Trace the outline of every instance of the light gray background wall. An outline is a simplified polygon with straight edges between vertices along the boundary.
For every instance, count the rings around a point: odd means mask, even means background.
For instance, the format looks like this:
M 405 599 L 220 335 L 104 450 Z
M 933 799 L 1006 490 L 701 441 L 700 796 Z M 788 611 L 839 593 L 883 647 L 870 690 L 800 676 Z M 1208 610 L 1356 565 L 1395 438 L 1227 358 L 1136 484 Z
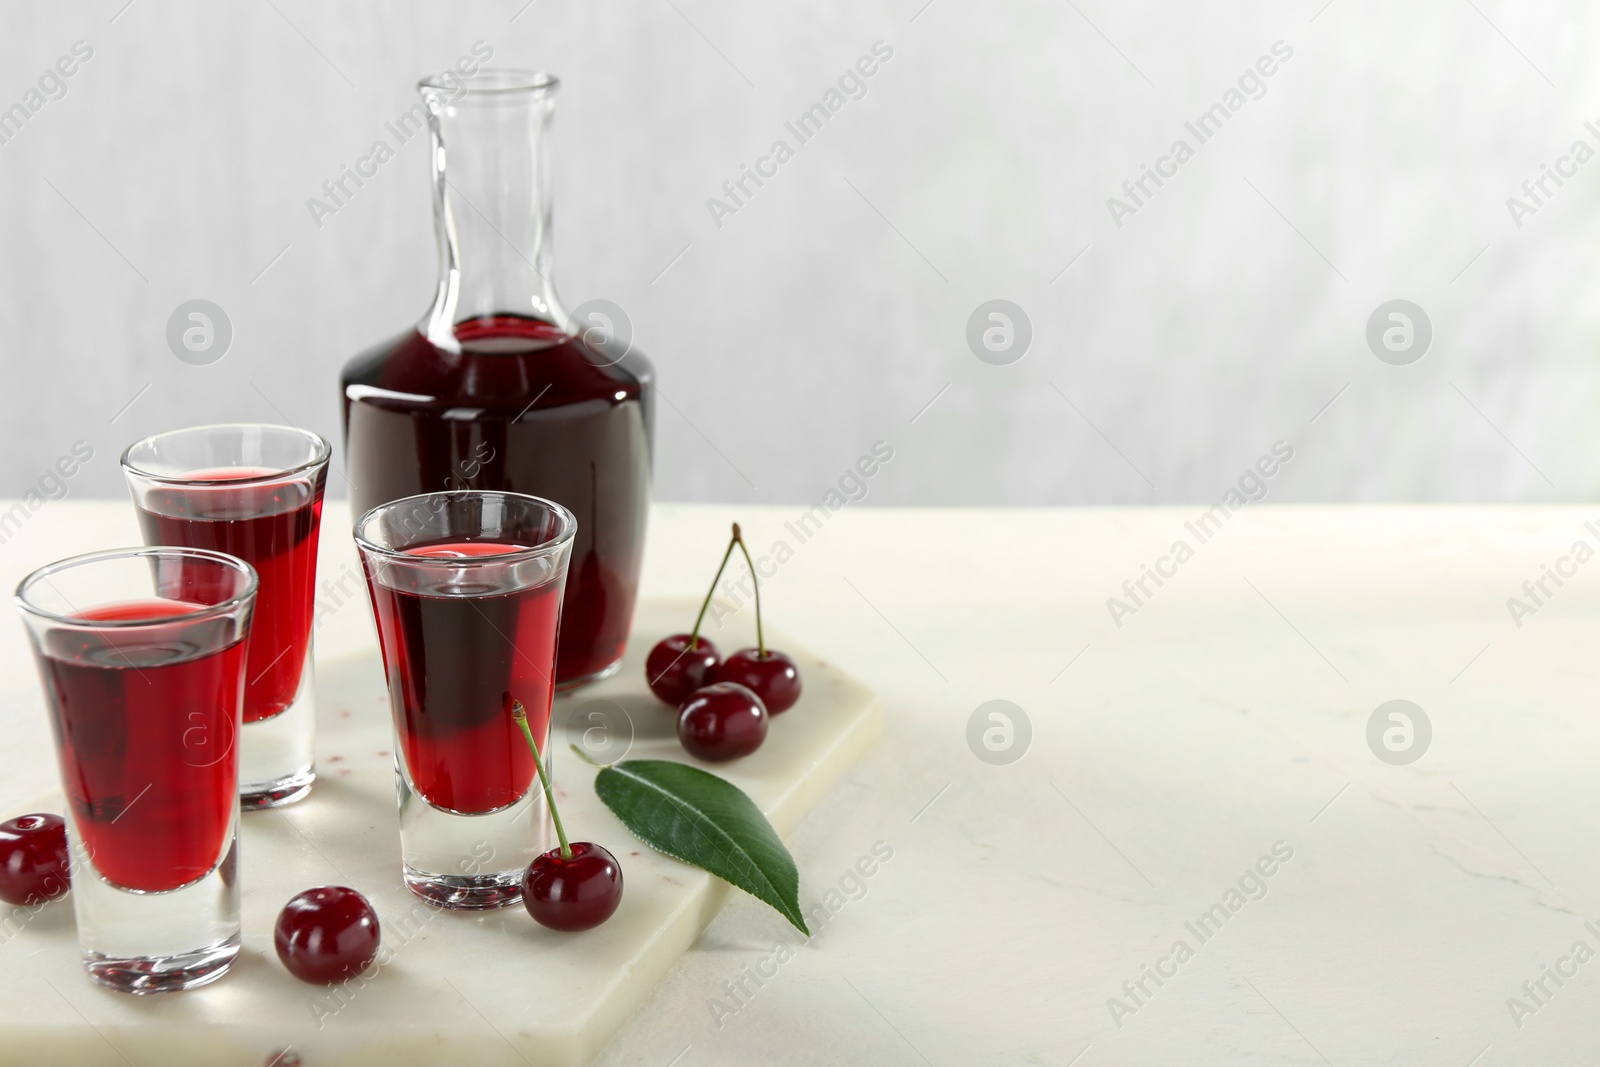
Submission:
M 544 67 L 564 77 L 556 125 L 557 279 L 569 305 L 600 296 L 626 307 L 664 385 L 657 495 L 674 500 L 815 501 L 878 438 L 897 454 L 869 491 L 874 504 L 1033 504 L 1213 500 L 1279 438 L 1296 452 L 1272 483 L 1271 500 L 1584 500 L 1600 488 L 1595 247 L 1600 160 L 1586 163 L 1517 227 L 1505 201 L 1580 139 L 1600 149 L 1596 5 L 1485 0 L 1261 0 L 1228 4 L 918 0 L 318 3 L 308 0 L 38 2 L 7 2 L 0 34 L 0 108 L 14 104 L 79 39 L 95 54 L 0 152 L 0 493 L 18 495 L 80 437 L 97 449 L 72 493 L 121 494 L 116 452 L 136 435 L 197 421 L 286 419 L 337 435 L 336 370 L 351 353 L 413 322 L 428 301 L 435 272 L 424 147 L 414 140 L 319 230 L 305 204 L 413 102 L 413 81 L 487 41 L 497 62 Z M 880 39 L 894 57 L 738 214 L 716 228 L 705 202 Z M 172 309 L 199 296 L 225 308 L 235 336 L 222 361 L 197 368 L 174 359 L 163 336 Z M 1032 347 L 1012 366 L 980 363 L 963 337 L 972 310 L 991 297 L 1015 301 L 1032 321 Z M 1435 332 L 1424 358 L 1406 367 L 1379 362 L 1364 340 L 1369 314 L 1393 297 L 1420 304 Z M 1184 129 L 1280 39 L 1294 54 L 1205 146 Z M 1105 201 L 1183 136 L 1198 153 L 1119 229 Z

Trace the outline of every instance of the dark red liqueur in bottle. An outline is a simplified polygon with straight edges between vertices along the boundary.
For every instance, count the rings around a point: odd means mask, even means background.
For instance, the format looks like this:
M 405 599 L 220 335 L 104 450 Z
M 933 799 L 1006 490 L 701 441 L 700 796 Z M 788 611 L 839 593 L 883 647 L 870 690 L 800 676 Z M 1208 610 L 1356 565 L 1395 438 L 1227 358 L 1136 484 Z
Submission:
M 416 327 L 352 359 L 341 378 L 347 469 L 354 517 L 393 499 L 452 489 L 484 489 L 542 496 L 567 507 L 578 519 L 559 628 L 556 685 L 564 690 L 610 672 L 619 662 L 628 635 L 641 567 L 649 500 L 654 371 L 647 357 L 632 349 L 627 325 L 606 314 L 568 313 L 556 295 L 552 278 L 547 131 L 557 81 L 537 72 L 481 69 L 474 75 L 425 78 L 419 87 L 429 111 L 440 278 L 432 307 Z
M 556 684 L 571 685 L 603 672 L 621 657 L 633 612 L 644 542 L 650 483 L 649 366 L 637 352 L 614 364 L 586 342 L 538 319 L 501 315 L 456 325 L 460 352 L 441 351 L 415 330 L 352 361 L 342 376 L 353 515 L 393 499 L 446 489 L 477 488 L 530 494 L 563 503 L 578 519 L 561 621 Z

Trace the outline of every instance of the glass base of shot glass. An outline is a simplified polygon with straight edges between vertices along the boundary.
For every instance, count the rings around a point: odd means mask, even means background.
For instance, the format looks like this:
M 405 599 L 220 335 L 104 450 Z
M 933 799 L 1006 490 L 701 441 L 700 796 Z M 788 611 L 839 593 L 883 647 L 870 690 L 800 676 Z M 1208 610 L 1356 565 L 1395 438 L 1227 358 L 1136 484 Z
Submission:
M 104 987 L 134 995 L 183 991 L 211 983 L 224 975 L 240 951 L 237 821 L 235 817 L 224 856 L 206 876 L 177 889 L 159 892 L 137 892 L 117 887 L 98 877 L 76 834 L 68 833 L 73 869 L 72 895 L 83 967 L 91 980 Z
M 189 990 L 211 983 L 225 974 L 240 951 L 241 939 L 236 935 L 207 948 L 172 956 L 140 957 L 114 957 L 88 952 L 83 953 L 84 967 L 92 981 L 114 990 L 138 995 Z
M 243 724 L 240 753 L 240 801 L 245 812 L 290 804 L 309 795 L 315 780 L 313 739 L 315 722 L 315 707 L 312 650 L 308 647 L 298 689 L 290 706 L 271 718 Z
M 454 910 L 486 910 L 518 904 L 522 898 L 521 879 L 532 859 L 551 848 L 548 806 L 537 781 L 521 800 L 488 814 L 463 814 L 438 809 L 413 790 L 403 771 L 396 767 L 404 882 L 413 895 L 436 907 Z
M 620 655 L 616 661 L 598 671 L 578 678 L 561 681 L 556 684 L 554 688 L 556 693 L 567 693 L 579 688 L 607 679 L 618 672 L 622 664 L 622 659 Z

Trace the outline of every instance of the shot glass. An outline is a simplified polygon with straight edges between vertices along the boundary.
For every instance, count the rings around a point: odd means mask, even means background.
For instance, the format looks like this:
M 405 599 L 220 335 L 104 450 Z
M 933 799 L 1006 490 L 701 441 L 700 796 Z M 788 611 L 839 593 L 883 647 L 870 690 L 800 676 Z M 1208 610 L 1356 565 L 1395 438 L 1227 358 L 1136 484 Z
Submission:
M 258 584 L 252 568 L 234 557 L 204 550 L 160 547 L 104 552 L 70 558 L 35 571 L 21 582 L 14 597 L 32 641 L 52 723 L 67 806 L 73 901 L 83 964 L 92 981 L 132 994 L 182 990 L 214 981 L 228 969 L 241 947 L 237 851 L 239 736 L 248 633 Z
M 354 527 L 377 623 L 396 735 L 395 752 L 404 882 L 412 893 L 434 906 L 456 909 L 491 909 L 520 902 L 522 874 L 535 856 L 551 847 L 549 812 L 525 738 L 510 714 L 513 701 L 521 701 L 547 770 L 557 631 L 575 520 L 559 503 L 520 494 L 467 490 L 410 497 L 375 507 Z
M 314 780 L 314 691 L 312 661 L 312 629 L 319 527 L 330 449 L 328 442 L 313 432 L 282 426 L 241 424 L 194 427 L 148 437 L 128 447 L 121 459 L 146 544 L 202 548 L 233 554 L 256 569 L 260 585 L 247 656 L 239 796 L 245 811 L 290 803 L 309 794 Z

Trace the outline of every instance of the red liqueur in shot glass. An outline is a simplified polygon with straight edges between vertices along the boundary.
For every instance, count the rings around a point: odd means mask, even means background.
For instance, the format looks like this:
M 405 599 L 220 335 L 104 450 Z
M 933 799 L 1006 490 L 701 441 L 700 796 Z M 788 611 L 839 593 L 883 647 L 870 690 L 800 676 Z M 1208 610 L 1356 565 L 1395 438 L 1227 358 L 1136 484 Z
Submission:
M 246 666 L 240 794 L 245 810 L 289 803 L 308 795 L 314 781 L 312 635 L 318 536 L 330 447 L 318 434 L 289 427 L 239 424 L 190 428 L 149 437 L 129 447 L 121 459 L 146 544 L 203 548 L 232 554 L 250 564 L 259 576 L 259 589 Z
M 239 951 L 239 898 L 236 845 L 240 732 L 247 640 L 257 584 L 252 568 L 232 556 L 196 549 L 157 547 L 79 556 L 36 571 L 20 584 L 15 599 L 32 641 L 51 719 L 67 807 L 74 907 L 84 967 L 93 981 L 134 994 L 187 989 L 220 978 Z
M 560 504 L 519 494 L 467 490 L 407 498 L 371 510 L 358 522 L 355 534 L 365 567 L 387 678 L 395 729 L 404 880 L 413 893 L 434 905 L 450 908 L 496 908 L 519 901 L 522 874 L 533 857 L 548 848 L 548 812 L 527 745 L 510 713 L 513 700 L 522 702 L 542 756 L 546 757 L 564 582 L 576 521 Z

